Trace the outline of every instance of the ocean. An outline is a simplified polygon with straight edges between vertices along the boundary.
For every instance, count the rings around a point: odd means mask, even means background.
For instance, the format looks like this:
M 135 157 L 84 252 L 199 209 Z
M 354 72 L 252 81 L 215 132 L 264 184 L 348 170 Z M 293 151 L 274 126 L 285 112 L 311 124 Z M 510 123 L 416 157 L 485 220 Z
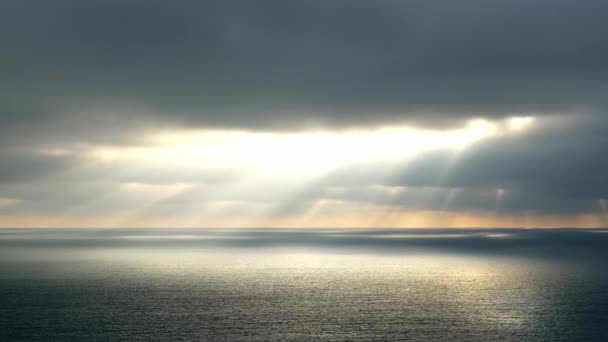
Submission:
M 375 229 L 0 229 L 0 341 L 608 341 L 608 230 L 563 229 L 547 230 L 525 229 Z

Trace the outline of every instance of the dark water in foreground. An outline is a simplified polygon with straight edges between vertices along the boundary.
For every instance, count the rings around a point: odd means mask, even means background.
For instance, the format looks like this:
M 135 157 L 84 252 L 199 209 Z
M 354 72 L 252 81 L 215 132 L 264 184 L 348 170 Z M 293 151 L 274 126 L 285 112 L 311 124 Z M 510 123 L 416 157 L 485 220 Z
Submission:
M 351 230 L 131 230 L 0 230 L 0 341 L 352 341 L 608 341 L 608 233 L 600 231 L 564 230 L 385 230 L 373 231 Z

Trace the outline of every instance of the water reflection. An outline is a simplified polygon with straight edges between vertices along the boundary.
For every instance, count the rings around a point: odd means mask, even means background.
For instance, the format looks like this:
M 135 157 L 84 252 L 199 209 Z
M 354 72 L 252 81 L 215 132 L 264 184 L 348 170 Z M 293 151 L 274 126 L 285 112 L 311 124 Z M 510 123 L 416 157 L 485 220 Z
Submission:
M 608 257 L 608 235 L 600 233 L 606 230 L 587 230 L 565 229 L 548 230 L 536 229 L 389 229 L 382 230 L 344 229 L 155 229 L 114 229 L 98 230 L 76 229 L 30 229 L 26 230 L 0 230 L 0 251 L 13 248 L 109 248 L 168 248 L 193 249 L 291 248 L 328 249 L 334 251 L 338 250 L 377 253 L 445 253 L 509 255 L 572 259 L 573 258 L 602 259 Z
M 0 339 L 38 341 L 53 339 L 94 340 L 130 340 L 333 341 L 405 340 L 422 341 L 458 340 L 475 341 L 502 340 L 511 341 L 580 340 L 599 341 L 608 337 L 608 278 L 605 274 L 605 258 L 597 258 L 607 246 L 602 233 L 568 231 L 442 231 L 390 230 L 374 232 L 357 230 L 281 231 L 259 230 L 186 230 L 38 231 L 7 231 L 0 239 Z M 581 255 L 575 247 L 582 241 L 590 241 L 590 235 L 599 239 L 585 246 L 589 253 Z

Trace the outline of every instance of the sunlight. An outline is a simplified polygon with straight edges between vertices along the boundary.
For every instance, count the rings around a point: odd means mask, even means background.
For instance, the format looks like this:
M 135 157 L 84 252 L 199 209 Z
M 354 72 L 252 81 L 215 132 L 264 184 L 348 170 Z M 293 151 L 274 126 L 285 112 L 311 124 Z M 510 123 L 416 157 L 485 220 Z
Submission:
M 450 163 L 440 174 L 437 185 L 451 172 L 451 166 L 471 146 L 489 140 L 520 134 L 535 123 L 534 117 L 513 117 L 499 120 L 473 119 L 458 128 L 442 130 L 419 129 L 405 126 L 394 126 L 363 130 L 296 132 L 259 132 L 228 130 L 184 130 L 164 131 L 141 137 L 136 145 L 81 145 L 64 151 L 63 146 L 50 147 L 44 152 L 82 156 L 92 161 L 91 167 L 102 167 L 121 176 L 115 178 L 113 191 L 132 202 L 131 209 L 111 218 L 123 225 L 152 224 L 143 218 L 156 212 L 171 213 L 185 226 L 211 225 L 248 226 L 298 225 L 314 226 L 320 223 L 331 225 L 372 226 L 392 222 L 394 226 L 411 225 L 423 226 L 438 225 L 438 217 L 427 215 L 412 215 L 410 210 L 402 219 L 403 208 L 391 205 L 373 210 L 369 203 L 342 201 L 353 188 L 347 185 L 327 187 L 324 194 L 307 194 L 336 170 L 364 168 L 367 176 L 376 180 L 388 178 L 409 162 L 427 153 L 438 151 L 449 152 Z M 368 183 L 373 196 L 390 202 L 406 189 L 398 186 L 384 186 L 380 183 Z M 455 219 L 446 215 L 459 189 L 451 189 L 443 198 L 441 219 Z M 502 200 L 508 190 L 496 189 L 495 218 L 499 213 Z M 310 206 L 297 213 L 290 213 L 289 204 L 305 202 L 312 201 Z M 364 217 L 347 217 L 352 211 L 365 213 Z M 167 224 L 159 217 L 154 217 L 158 224 Z M 474 220 L 465 219 L 463 224 L 472 225 Z M 277 215 L 288 220 L 275 222 Z
M 531 125 L 534 123 L 535 119 L 534 117 L 528 116 L 520 116 L 516 117 L 512 117 L 506 120 L 507 128 L 513 131 L 522 131 L 526 129 Z
M 119 148 L 103 147 L 92 149 L 88 155 L 105 163 L 120 160 L 132 162 L 161 162 L 176 168 L 190 168 L 195 166 L 236 168 L 240 170 L 278 173 L 285 175 L 316 174 L 326 172 L 340 166 L 363 161 L 367 162 L 402 161 L 428 151 L 441 149 L 454 150 L 463 149 L 475 142 L 494 135 L 500 130 L 500 125 L 481 119 L 476 119 L 459 129 L 443 131 L 423 130 L 404 127 L 383 128 L 378 130 L 334 132 L 324 131 L 308 133 L 255 133 L 240 131 L 193 131 L 164 133 L 150 137 L 150 145 Z

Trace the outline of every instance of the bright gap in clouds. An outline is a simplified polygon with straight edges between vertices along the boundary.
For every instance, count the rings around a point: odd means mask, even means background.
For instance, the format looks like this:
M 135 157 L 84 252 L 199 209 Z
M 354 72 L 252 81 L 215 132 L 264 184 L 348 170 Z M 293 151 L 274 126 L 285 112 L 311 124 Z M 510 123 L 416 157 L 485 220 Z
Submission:
M 233 168 L 252 173 L 275 173 L 288 176 L 314 175 L 329 171 L 337 167 L 359 162 L 369 163 L 391 161 L 402 161 L 428 151 L 442 149 L 458 151 L 482 139 L 511 131 L 519 132 L 534 122 L 532 117 L 518 117 L 499 122 L 492 122 L 481 119 L 472 120 L 462 128 L 444 131 L 415 129 L 406 127 L 395 127 L 364 131 L 288 133 L 261 133 L 241 131 L 184 131 L 160 133 L 150 137 L 149 145 L 130 147 L 103 147 L 93 148 L 88 152 L 95 158 L 104 161 L 122 160 L 141 163 L 150 162 L 161 162 L 176 169 L 197 167 L 220 168 Z
M 227 130 L 179 130 L 159 132 L 138 139 L 139 144 L 130 145 L 50 146 L 43 153 L 55 156 L 72 155 L 89 159 L 80 170 L 95 173 L 90 179 L 98 193 L 88 203 L 80 202 L 77 207 L 67 207 L 65 215 L 51 222 L 51 226 L 80 226 L 83 222 L 76 220 L 79 210 L 97 215 L 96 225 L 119 226 L 241 227 L 340 226 L 446 226 L 451 220 L 456 225 L 475 226 L 475 222 L 465 216 L 449 216 L 434 211 L 424 212 L 408 211 L 398 204 L 387 204 L 385 200 L 397 197 L 402 189 L 381 186 L 379 191 L 364 179 L 360 184 L 346 185 L 335 193 L 320 182 L 333 171 L 363 168 L 366 174 L 376 180 L 391 176 L 392 168 L 432 151 L 452 151 L 455 157 L 472 145 L 483 143 L 484 139 L 523 134 L 535 123 L 534 117 L 513 117 L 498 121 L 476 119 L 465 123 L 462 127 L 448 130 L 426 130 L 400 126 L 363 130 L 300 132 L 258 132 Z M 354 197 L 341 196 L 353 191 Z M 426 201 L 423 188 L 421 200 Z

